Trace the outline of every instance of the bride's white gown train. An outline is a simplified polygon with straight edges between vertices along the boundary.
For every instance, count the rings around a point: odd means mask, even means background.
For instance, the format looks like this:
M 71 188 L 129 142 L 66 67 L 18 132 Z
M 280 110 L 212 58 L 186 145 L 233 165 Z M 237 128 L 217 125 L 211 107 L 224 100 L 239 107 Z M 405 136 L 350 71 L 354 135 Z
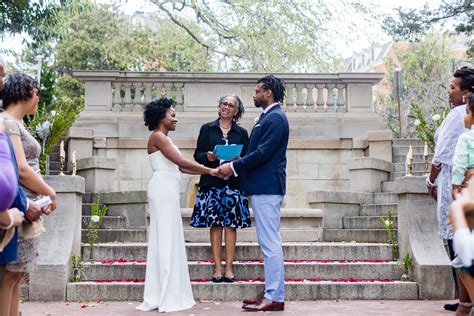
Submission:
M 160 150 L 149 155 L 150 162 L 153 170 L 153 175 L 148 185 L 148 197 L 150 213 L 150 221 L 144 296 L 144 302 L 136 309 L 147 311 L 157 309 L 161 312 L 169 312 L 187 309 L 196 304 L 194 300 L 189 275 L 180 207 L 180 194 L 179 185 L 181 176 L 178 167 L 164 156 Z

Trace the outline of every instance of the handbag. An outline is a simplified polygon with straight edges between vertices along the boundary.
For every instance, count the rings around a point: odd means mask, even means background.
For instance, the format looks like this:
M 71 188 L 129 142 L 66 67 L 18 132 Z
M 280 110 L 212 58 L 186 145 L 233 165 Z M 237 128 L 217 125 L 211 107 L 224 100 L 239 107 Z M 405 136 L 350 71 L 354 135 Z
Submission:
M 33 239 L 38 237 L 45 232 L 47 231 L 44 227 L 41 217 L 39 219 L 33 222 L 26 222 L 22 224 L 22 238 L 25 240 Z
M 12 239 L 14 235 L 16 227 L 12 227 L 6 230 L 4 229 L 0 229 L 0 252 L 2 252 Z

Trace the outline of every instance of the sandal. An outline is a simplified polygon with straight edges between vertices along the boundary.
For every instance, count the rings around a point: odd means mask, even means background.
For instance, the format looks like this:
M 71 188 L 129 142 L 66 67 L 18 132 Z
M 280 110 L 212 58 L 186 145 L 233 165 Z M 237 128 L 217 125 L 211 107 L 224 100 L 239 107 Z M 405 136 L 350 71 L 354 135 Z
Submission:
M 220 275 L 216 275 L 218 276 L 214 275 L 212 277 L 212 282 L 217 283 L 221 283 L 223 280 L 223 276 L 221 273 Z
M 227 283 L 233 283 L 235 280 L 235 276 L 233 274 L 229 276 L 228 276 L 225 274 L 224 273 L 223 281 Z

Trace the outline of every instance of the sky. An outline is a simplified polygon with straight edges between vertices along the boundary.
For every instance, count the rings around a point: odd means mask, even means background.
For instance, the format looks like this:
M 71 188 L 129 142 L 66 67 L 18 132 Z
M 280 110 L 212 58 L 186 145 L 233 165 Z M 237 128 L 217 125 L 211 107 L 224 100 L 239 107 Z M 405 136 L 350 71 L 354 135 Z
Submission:
M 338 54 L 345 58 L 349 57 L 355 52 L 359 52 L 365 48 L 369 47 L 373 43 L 381 44 L 390 41 L 390 37 L 385 34 L 379 24 L 369 26 L 362 23 L 359 32 L 350 34 L 352 39 L 349 45 L 343 38 L 334 38 L 334 46 Z M 376 5 L 377 14 L 389 14 L 393 13 L 393 9 L 398 7 L 419 8 L 429 1 L 430 5 L 435 5 L 441 2 L 441 0 L 358 0 L 362 3 L 372 3 Z M 123 12 L 132 13 L 135 11 L 153 12 L 155 6 L 144 0 L 127 0 L 121 7 Z M 16 36 L 14 37 L 5 37 L 0 44 L 3 48 L 21 52 L 23 36 Z M 12 56 L 4 56 L 7 62 L 12 61 Z M 94 0 L 100 3 L 107 3 L 111 0 Z M 353 32 L 353 30 L 348 28 L 348 32 Z M 358 19 L 355 15 L 352 19 Z M 333 27 L 341 27 L 339 24 Z

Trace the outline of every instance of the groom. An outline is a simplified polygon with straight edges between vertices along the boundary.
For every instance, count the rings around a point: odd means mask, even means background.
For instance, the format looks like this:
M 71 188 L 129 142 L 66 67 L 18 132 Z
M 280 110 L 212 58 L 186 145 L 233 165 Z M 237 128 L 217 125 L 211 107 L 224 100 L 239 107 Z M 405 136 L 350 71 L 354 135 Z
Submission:
M 233 174 L 236 176 L 243 175 L 242 183 L 244 191 L 251 196 L 251 205 L 255 218 L 258 241 L 264 256 L 265 282 L 265 290 L 252 300 L 244 300 L 243 309 L 253 311 L 284 311 L 284 298 L 285 294 L 284 277 L 284 261 L 280 232 L 280 207 L 283 201 L 286 187 L 286 152 L 289 135 L 289 127 L 287 118 L 279 103 L 283 101 L 285 93 L 285 87 L 282 80 L 272 75 L 262 78 L 258 81 L 253 98 L 256 107 L 261 107 L 263 112 L 252 130 L 246 156 L 239 160 L 224 164 L 220 168 L 221 175 L 227 177 Z

